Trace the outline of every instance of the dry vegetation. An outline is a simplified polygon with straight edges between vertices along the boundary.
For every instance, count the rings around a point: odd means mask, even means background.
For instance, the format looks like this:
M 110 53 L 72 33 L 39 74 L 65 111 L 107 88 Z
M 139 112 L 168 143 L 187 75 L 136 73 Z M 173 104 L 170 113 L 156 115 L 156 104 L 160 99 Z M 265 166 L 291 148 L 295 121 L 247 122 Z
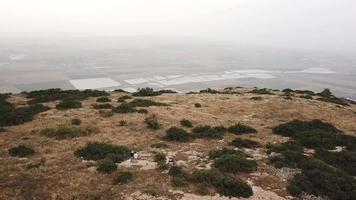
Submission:
M 221 92 L 209 89 L 197 94 L 178 95 L 166 90 L 156 93 L 146 89 L 133 95 L 118 90 L 108 94 L 86 92 L 84 97 L 73 97 L 75 90 L 54 97 L 45 95 L 34 99 L 29 94 L 14 94 L 0 97 L 13 105 L 5 109 L 20 111 L 27 101 L 31 103 L 41 103 L 50 109 L 41 110 L 22 122 L 12 126 L 0 127 L 0 199 L 164 199 L 214 199 L 219 200 L 236 199 L 240 196 L 249 199 L 304 199 L 306 194 L 291 195 L 287 188 L 298 171 L 298 166 L 278 168 L 268 158 L 277 152 L 283 152 L 284 145 L 296 152 L 304 151 L 305 156 L 311 156 L 315 153 L 305 139 L 298 137 L 294 138 L 312 149 L 306 148 L 292 142 L 284 144 L 289 140 L 287 136 L 273 133 L 273 128 L 293 120 L 309 121 L 316 119 L 330 123 L 347 135 L 356 135 L 356 105 L 351 103 L 347 106 L 333 103 L 337 98 L 326 94 L 313 94 L 312 98 L 305 98 L 305 91 L 289 91 L 280 92 L 263 89 L 230 88 Z M 331 165 L 338 166 L 340 156 L 333 151 L 317 150 L 316 155 Z M 56 109 L 65 95 L 81 102 L 81 106 L 73 106 L 69 109 Z M 94 109 L 92 105 L 102 105 L 97 103 L 98 97 L 105 96 L 100 101 L 110 102 L 112 106 L 105 109 Z M 169 128 L 176 139 L 177 131 L 186 134 L 186 138 L 178 141 L 166 138 Z M 139 160 L 131 163 L 128 155 L 131 150 L 139 151 Z M 340 155 L 353 160 L 354 153 Z M 354 174 L 354 168 L 350 167 L 343 170 Z M 353 144 L 345 144 L 349 149 L 354 148 Z M 286 94 L 293 99 L 285 99 Z M 142 112 L 143 106 L 148 113 Z M 250 185 L 253 193 L 250 197 Z M 225 153 L 218 153 L 224 148 Z M 326 97 L 333 100 L 324 101 Z

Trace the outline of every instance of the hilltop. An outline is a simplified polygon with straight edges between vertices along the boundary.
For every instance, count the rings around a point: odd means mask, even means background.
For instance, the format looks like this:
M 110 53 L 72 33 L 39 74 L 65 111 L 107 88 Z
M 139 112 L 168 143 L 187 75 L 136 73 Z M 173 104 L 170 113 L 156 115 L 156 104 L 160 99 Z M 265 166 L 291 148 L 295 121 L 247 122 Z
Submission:
M 144 88 L 135 93 L 130 93 L 120 90 L 110 92 L 91 90 L 82 91 L 53 89 L 15 94 L 0 94 L 0 199 L 198 199 L 214 199 L 218 200 L 237 199 L 314 199 L 318 198 L 350 200 L 356 196 L 356 102 L 336 97 L 327 89 L 319 93 L 308 91 L 286 89 L 282 91 L 266 89 L 233 87 L 222 90 L 209 89 L 183 94 L 168 90 L 155 91 L 149 88 Z M 135 162 L 130 162 L 130 154 L 132 150 L 139 152 L 139 159 Z

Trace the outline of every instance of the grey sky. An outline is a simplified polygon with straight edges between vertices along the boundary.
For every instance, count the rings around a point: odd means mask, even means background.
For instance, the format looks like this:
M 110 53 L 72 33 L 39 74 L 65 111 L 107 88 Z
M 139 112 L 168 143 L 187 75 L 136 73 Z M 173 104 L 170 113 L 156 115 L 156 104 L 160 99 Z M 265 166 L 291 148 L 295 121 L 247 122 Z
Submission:
M 124 36 L 137 35 L 190 36 L 200 38 L 210 38 L 232 42 L 295 49 L 326 50 L 344 52 L 356 52 L 356 0 L 214 0 L 81 0 L 0 0 L 0 37 L 49 36 Z

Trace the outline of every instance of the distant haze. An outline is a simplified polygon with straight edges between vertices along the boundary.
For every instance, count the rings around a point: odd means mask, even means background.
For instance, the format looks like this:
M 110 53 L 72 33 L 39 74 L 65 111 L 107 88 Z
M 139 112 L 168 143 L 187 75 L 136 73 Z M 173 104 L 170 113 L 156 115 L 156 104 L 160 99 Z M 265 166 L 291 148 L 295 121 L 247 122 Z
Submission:
M 65 37 L 111 37 L 134 36 L 162 36 L 189 37 L 209 39 L 231 43 L 287 49 L 354 53 L 356 52 L 356 0 L 217 0 L 213 1 L 203 0 L 0 0 L 0 38 Z

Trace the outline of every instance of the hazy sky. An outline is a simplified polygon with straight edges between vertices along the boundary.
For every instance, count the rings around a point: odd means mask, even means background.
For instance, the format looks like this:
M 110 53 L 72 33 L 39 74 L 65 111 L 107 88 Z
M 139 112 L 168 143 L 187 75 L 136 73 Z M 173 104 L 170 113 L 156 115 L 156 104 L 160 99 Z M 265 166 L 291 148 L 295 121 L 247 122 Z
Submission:
M 0 0 L 0 37 L 18 36 L 76 36 L 80 35 L 91 36 L 124 36 L 137 35 L 190 36 L 200 38 L 211 38 L 239 43 L 301 49 L 341 51 L 356 52 L 356 0 Z

